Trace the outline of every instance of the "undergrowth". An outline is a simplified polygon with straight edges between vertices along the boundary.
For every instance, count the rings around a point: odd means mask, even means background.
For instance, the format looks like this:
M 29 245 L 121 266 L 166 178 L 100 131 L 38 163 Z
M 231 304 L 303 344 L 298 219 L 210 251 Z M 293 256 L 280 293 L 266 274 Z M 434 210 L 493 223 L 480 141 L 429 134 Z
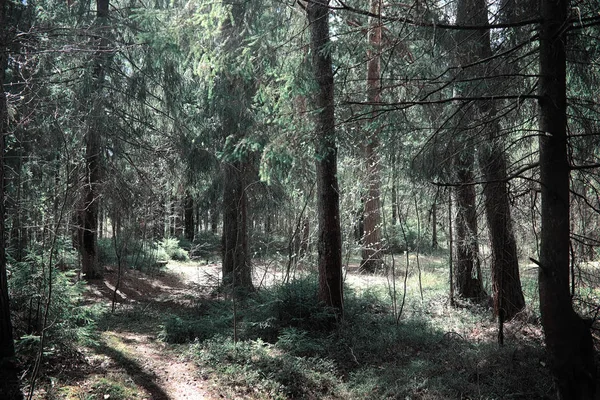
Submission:
M 13 320 L 17 341 L 17 353 L 24 358 L 34 357 L 38 349 L 42 329 L 46 336 L 45 354 L 51 356 L 57 354 L 71 354 L 78 343 L 93 343 L 98 315 L 102 312 L 99 306 L 91 306 L 84 303 L 83 296 L 87 285 L 78 279 L 78 274 L 67 261 L 73 257 L 69 249 L 59 252 L 58 262 L 50 267 L 48 263 L 50 258 L 47 250 L 33 247 L 28 249 L 22 262 L 10 258 L 10 269 L 9 292 L 12 303 Z M 48 303 L 50 282 L 52 289 L 51 299 Z
M 165 238 L 159 241 L 154 242 L 139 240 L 133 240 L 126 237 L 117 240 L 116 247 L 113 238 L 104 238 L 98 240 L 99 263 L 103 265 L 117 265 L 118 261 L 117 255 L 117 251 L 122 252 L 120 253 L 122 264 L 138 270 L 150 270 L 154 268 L 159 264 L 170 260 L 183 261 L 190 261 L 189 251 L 192 245 L 184 239 L 170 238 Z
M 348 399 L 383 398 L 437 399 L 460 398 L 486 399 L 503 398 L 542 399 L 551 385 L 544 363 L 541 346 L 533 335 L 510 336 L 511 330 L 524 330 L 522 326 L 507 326 L 508 344 L 500 348 L 495 342 L 495 326 L 488 309 L 477 307 L 451 308 L 443 293 L 437 290 L 428 291 L 422 300 L 413 298 L 405 304 L 404 314 L 399 319 L 391 305 L 389 289 L 384 285 L 356 290 L 346 287 L 344 317 L 334 330 L 328 329 L 333 314 L 316 301 L 317 280 L 315 276 L 309 275 L 285 285 L 281 284 L 259 291 L 236 303 L 235 330 L 238 341 L 234 342 L 234 320 L 232 300 L 205 300 L 187 315 L 166 318 L 160 335 L 166 341 L 191 344 L 190 351 L 200 367 L 219 381 L 221 394 L 226 397 L 242 396 L 269 399 L 302 398 L 341 398 Z

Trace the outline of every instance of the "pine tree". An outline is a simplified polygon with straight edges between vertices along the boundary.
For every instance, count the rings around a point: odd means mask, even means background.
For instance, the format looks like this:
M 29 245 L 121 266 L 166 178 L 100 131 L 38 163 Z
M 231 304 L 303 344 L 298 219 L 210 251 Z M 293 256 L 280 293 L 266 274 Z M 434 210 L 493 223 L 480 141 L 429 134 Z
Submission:
M 569 0 L 542 1 L 541 15 L 542 19 L 540 34 L 540 80 L 539 84 L 540 132 L 545 133 L 540 136 L 540 174 L 542 198 L 542 223 L 539 268 L 539 287 L 540 309 L 544 331 L 546 347 L 550 360 L 550 367 L 556 380 L 559 398 L 566 400 L 594 399 L 597 386 L 597 372 L 595 362 L 595 353 L 589 323 L 585 321 L 573 310 L 569 286 L 570 234 L 570 168 L 568 157 L 566 78 L 566 27 L 568 27 L 570 4 Z
M 329 32 L 329 15 L 328 0 L 309 1 L 306 7 L 310 29 L 310 48 L 312 56 L 313 73 L 318 87 L 315 99 L 317 112 L 315 117 L 316 133 L 317 202 L 319 231 L 317 240 L 319 279 L 319 298 L 324 304 L 337 310 L 340 315 L 343 311 L 343 294 L 341 248 L 341 235 L 339 211 L 339 193 L 337 177 L 337 150 L 335 132 L 334 97 L 334 84 Z

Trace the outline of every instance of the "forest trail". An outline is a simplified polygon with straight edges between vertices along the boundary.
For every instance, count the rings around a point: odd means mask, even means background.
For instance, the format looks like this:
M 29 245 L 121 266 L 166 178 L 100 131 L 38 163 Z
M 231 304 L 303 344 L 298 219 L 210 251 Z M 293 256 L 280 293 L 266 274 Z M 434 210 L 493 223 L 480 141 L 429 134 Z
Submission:
M 129 394 L 119 395 L 134 400 L 170 400 L 213 399 L 218 398 L 210 393 L 211 383 L 204 378 L 198 368 L 185 354 L 184 348 L 162 342 L 158 337 L 165 317 L 188 311 L 193 305 L 194 299 L 212 286 L 213 282 L 218 279 L 219 267 L 215 265 L 172 264 L 166 270 L 147 275 L 133 270 L 127 270 L 120 280 L 115 313 L 107 316 L 99 325 L 101 332 L 97 345 L 85 351 L 91 372 L 78 386 L 86 392 L 109 398 L 120 397 L 111 395 L 114 386 L 121 382 Z M 111 303 L 117 281 L 117 272 L 109 269 L 104 279 L 93 282 L 90 286 L 90 300 L 96 302 Z M 117 381 L 112 386 L 108 382 Z
M 176 348 L 157 341 L 154 337 L 133 332 L 119 331 L 121 332 L 108 331 L 103 334 L 102 352 L 113 361 L 115 369 L 123 369 L 135 384 L 145 392 L 145 398 L 155 400 L 213 399 L 214 397 L 208 393 L 205 382 L 201 380 L 199 371 L 195 364 L 178 353 Z

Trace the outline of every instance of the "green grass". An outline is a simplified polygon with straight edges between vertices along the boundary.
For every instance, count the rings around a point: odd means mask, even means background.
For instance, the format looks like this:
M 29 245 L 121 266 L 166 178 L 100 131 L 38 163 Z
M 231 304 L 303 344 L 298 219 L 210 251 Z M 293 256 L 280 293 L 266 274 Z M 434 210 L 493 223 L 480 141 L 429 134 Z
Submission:
M 190 342 L 190 352 L 203 372 L 217 381 L 220 394 L 227 398 L 286 399 L 290 398 L 323 399 L 403 398 L 416 399 L 497 399 L 506 398 L 541 399 L 548 395 L 552 382 L 544 364 L 539 327 L 530 323 L 535 318 L 506 324 L 506 345 L 500 348 L 496 343 L 496 325 L 487 307 L 466 304 L 457 308 L 451 307 L 448 300 L 447 277 L 443 260 L 438 257 L 420 257 L 423 294 L 421 299 L 415 260 L 410 258 L 406 297 L 402 315 L 398 316 L 402 296 L 405 261 L 396 257 L 396 309 L 393 302 L 394 294 L 390 280 L 383 277 L 369 277 L 369 284 L 358 284 L 345 288 L 345 313 L 343 322 L 333 331 L 327 329 L 331 314 L 316 302 L 317 280 L 312 274 L 285 285 L 276 285 L 257 292 L 244 301 L 236 304 L 236 334 L 239 342 L 233 343 L 234 331 L 233 303 L 228 300 L 205 300 L 190 315 L 167 318 L 162 328 L 161 338 L 178 343 Z M 528 303 L 536 300 L 530 296 L 535 295 L 533 278 L 524 273 L 524 283 Z

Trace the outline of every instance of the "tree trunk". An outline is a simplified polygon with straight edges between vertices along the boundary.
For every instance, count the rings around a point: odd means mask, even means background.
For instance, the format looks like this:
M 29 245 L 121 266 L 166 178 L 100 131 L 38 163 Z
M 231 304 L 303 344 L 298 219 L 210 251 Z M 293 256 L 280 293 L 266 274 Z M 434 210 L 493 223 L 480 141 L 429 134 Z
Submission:
M 456 245 L 455 282 L 458 295 L 464 298 L 480 301 L 486 297 L 483 285 L 479 264 L 478 231 L 475 188 L 473 185 L 474 153 L 472 149 L 464 148 L 457 148 L 454 163 L 455 172 L 459 186 L 455 187 L 457 209 L 455 229 L 456 235 Z M 455 57 L 457 65 L 466 65 L 477 58 L 479 48 L 474 46 L 479 44 L 473 37 L 472 31 L 458 31 L 456 36 L 457 44 L 455 51 Z M 459 0 L 457 4 L 457 25 L 473 24 L 478 19 L 473 16 L 477 13 L 476 3 L 484 0 Z M 470 119 L 468 115 L 469 111 L 467 104 L 463 104 L 457 114 L 458 119 L 457 134 L 459 140 L 464 136 L 470 134 L 468 123 Z M 463 85 L 456 85 L 455 90 L 461 94 L 469 89 Z M 465 147 L 460 142 L 458 146 Z
M 253 286 L 251 270 L 248 257 L 247 242 L 247 203 L 244 179 L 245 168 L 242 162 L 223 163 L 224 182 L 223 201 L 223 215 L 222 256 L 223 260 L 222 271 L 224 285 L 252 290 Z
M 511 319 L 526 306 L 521 287 L 517 250 L 511 217 L 507 183 L 506 156 L 501 142 L 500 127 L 497 121 L 495 104 L 491 102 L 478 102 L 474 108 L 481 120 L 491 121 L 484 127 L 486 140 L 478 149 L 478 162 L 486 183 L 483 191 L 486 214 L 491 242 L 492 256 L 492 285 L 494 296 L 494 310 L 501 323 Z M 463 66 L 490 58 L 492 54 L 489 29 L 482 29 L 475 32 L 462 32 L 459 36 L 460 49 L 458 53 L 458 59 Z M 457 23 L 483 26 L 488 23 L 487 3 L 483 0 L 460 0 L 457 9 Z M 489 95 L 487 87 L 470 85 L 469 92 L 473 94 Z M 487 71 L 485 66 L 481 64 L 480 68 L 475 68 L 474 75 L 485 78 Z
M 101 203 L 100 205 L 98 222 L 98 239 L 103 239 L 104 233 L 104 206 L 103 208 Z
M 380 197 L 380 163 L 378 151 L 379 144 L 378 127 L 371 132 L 367 128 L 364 146 L 368 191 L 365 202 L 364 211 L 364 234 L 361 269 L 367 272 L 374 272 L 382 265 L 381 254 Z M 382 32 L 381 18 L 369 17 L 367 61 L 367 101 L 375 106 L 381 101 L 380 66 L 380 52 Z M 371 13 L 378 16 L 381 11 L 381 0 L 371 0 Z M 374 108 L 371 122 L 378 116 Z
M 455 191 L 456 195 L 457 213 L 455 226 L 456 236 L 456 250 L 455 275 L 456 293 L 463 298 L 480 301 L 487 296 L 483 287 L 479 259 L 479 252 L 477 235 L 478 231 L 475 187 L 471 184 L 473 180 L 473 155 L 465 152 L 456 156 L 455 165 L 459 185 Z
M 318 225 L 318 254 L 319 286 L 318 297 L 326 305 L 335 309 L 341 316 L 343 312 L 343 293 L 341 247 L 341 233 L 339 213 L 339 194 L 337 178 L 337 151 L 335 137 L 334 96 L 334 85 L 331 56 L 328 47 L 330 43 L 329 30 L 329 17 L 328 0 L 317 0 L 307 3 L 306 7 L 310 29 L 310 44 L 314 74 L 318 87 L 315 100 L 315 107 L 317 111 L 315 123 L 316 127 L 316 162 Z
M 185 196 L 184 215 L 184 223 L 185 237 L 191 242 L 194 238 L 195 229 L 194 212 L 194 201 L 192 196 L 188 191 Z
M 506 159 L 504 151 L 501 147 L 496 138 L 488 138 L 491 142 L 490 146 L 483 145 L 479 152 L 479 163 L 486 181 L 483 192 L 488 226 L 491 241 L 492 257 L 492 284 L 494 296 L 494 311 L 501 322 L 508 321 L 525 308 L 525 301 L 521 286 L 517 249 L 511 216 L 508 189 L 506 181 L 507 175 Z
M 570 215 L 569 211 L 570 169 L 568 159 L 566 84 L 566 58 L 565 45 L 570 6 L 569 0 L 542 1 L 542 20 L 540 34 L 540 79 L 539 83 L 540 129 L 540 170 L 542 205 L 542 219 L 539 273 L 539 288 L 540 308 L 550 366 L 555 379 L 559 398 L 567 400 L 593 399 L 597 388 L 593 343 L 589 324 L 577 315 L 572 307 L 569 284 Z
M 7 7 L 6 0 L 0 0 L 0 378 L 0 398 L 10 400 L 23 398 L 19 387 L 18 371 L 14 360 L 15 352 L 8 289 L 6 252 L 5 231 L 5 171 L 4 167 L 5 161 L 5 138 L 8 134 L 8 116 L 7 99 L 4 89 L 5 72 L 7 65 L 8 51 L 7 46 L 8 42 Z
M 432 235 L 432 240 L 431 242 L 432 250 L 437 250 L 439 245 L 438 241 L 437 228 L 437 207 L 436 200 L 434 200 L 434 201 L 431 208 L 431 213 Z
M 494 102 L 479 103 L 480 114 L 488 121 L 492 121 L 486 129 L 487 133 L 486 142 L 479 147 L 478 156 L 479 165 L 486 183 L 483 190 L 488 228 L 491 242 L 492 258 L 491 268 L 492 274 L 492 285 L 494 296 L 494 312 L 498 316 L 500 323 L 510 320 L 526 307 L 521 285 L 517 249 L 510 209 L 509 193 L 507 181 L 507 161 L 502 139 L 501 128 L 497 119 L 496 106 Z M 483 30 L 474 39 L 479 42 L 479 50 L 472 61 L 489 58 L 492 54 L 489 30 Z M 473 10 L 475 24 L 488 24 L 488 11 L 486 2 L 475 0 L 475 3 L 469 6 Z M 507 22 L 514 22 L 514 4 L 505 1 L 502 18 Z
M 391 225 L 395 226 L 397 222 L 398 217 L 397 214 L 397 189 L 395 177 L 395 173 L 393 171 L 392 177 L 391 198 L 391 206 L 392 210 L 391 221 Z M 397 167 L 393 166 L 391 167 L 394 169 Z
M 81 241 L 79 247 L 82 259 L 82 272 L 87 279 L 96 279 L 102 277 L 102 271 L 98 264 L 97 243 L 98 213 L 98 185 L 100 178 L 100 146 L 98 133 L 91 130 L 88 133 L 86 152 L 86 177 L 83 189 L 84 193 L 83 202 L 83 207 L 81 211 L 80 224 L 81 231 L 79 236 Z
M 210 216 L 210 229 L 211 233 L 216 234 L 217 234 L 218 227 L 219 221 L 219 212 L 216 206 L 216 205 L 211 209 Z M 207 225 L 208 227 L 208 223 L 207 221 Z
M 99 185 L 101 181 L 101 144 L 102 126 L 104 118 L 102 95 L 107 59 L 106 49 L 108 45 L 106 30 L 109 8 L 109 0 L 97 0 L 97 18 L 96 23 L 101 33 L 101 37 L 93 71 L 93 82 L 91 119 L 88 123 L 88 129 L 86 134 L 85 179 L 83 190 L 83 198 L 80 222 L 80 236 L 81 242 L 79 246 L 82 262 L 82 272 L 86 279 L 95 279 L 103 277 L 102 269 L 98 262 L 97 234 L 98 226 L 99 194 Z
M 300 258 L 304 257 L 308 254 L 310 237 L 310 221 L 308 217 L 305 217 L 303 221 L 301 239 L 299 252 Z
M 253 290 L 252 273 L 248 250 L 247 202 L 246 183 L 248 172 L 248 154 L 236 154 L 226 153 L 228 144 L 236 144 L 243 140 L 253 121 L 248 111 L 254 94 L 254 82 L 239 74 L 232 73 L 226 75 L 221 83 L 220 90 L 226 93 L 221 100 L 221 120 L 225 145 L 224 158 L 222 162 L 223 180 L 223 230 L 222 239 L 223 263 L 222 267 L 223 283 L 235 289 L 237 294 Z M 227 18 L 222 27 L 222 36 L 227 39 L 225 50 L 233 54 L 241 48 L 244 37 L 244 20 L 247 4 L 242 2 L 232 4 L 231 13 L 231 18 Z

